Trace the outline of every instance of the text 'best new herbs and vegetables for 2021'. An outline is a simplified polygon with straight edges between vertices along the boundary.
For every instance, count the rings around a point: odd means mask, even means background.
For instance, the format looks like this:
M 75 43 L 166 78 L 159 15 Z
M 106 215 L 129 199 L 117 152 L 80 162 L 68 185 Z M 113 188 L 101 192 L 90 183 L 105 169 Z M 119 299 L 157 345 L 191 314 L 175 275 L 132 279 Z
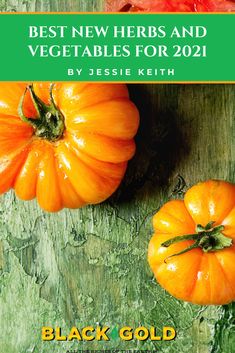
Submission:
M 213 304 L 217 305 L 231 303 L 235 298 L 235 247 L 234 243 L 235 237 L 235 185 L 227 182 L 210 180 L 206 182 L 197 184 L 187 191 L 183 200 L 176 200 L 166 203 L 154 217 L 153 222 L 155 232 L 149 244 L 148 259 L 151 268 L 160 285 L 175 297 L 192 303 L 206 305 Z
M 30 200 L 36 197 L 41 207 L 47 211 L 55 212 L 65 208 L 78 208 L 88 204 L 97 204 L 108 198 L 118 187 L 123 177 L 127 167 L 127 163 L 133 156 L 135 152 L 135 146 L 134 137 L 137 131 L 139 123 L 139 113 L 134 104 L 130 101 L 128 91 L 125 85 L 77 83 L 36 83 L 32 85 L 23 83 L 0 83 L 0 194 L 4 193 L 13 187 L 18 197 L 24 200 Z

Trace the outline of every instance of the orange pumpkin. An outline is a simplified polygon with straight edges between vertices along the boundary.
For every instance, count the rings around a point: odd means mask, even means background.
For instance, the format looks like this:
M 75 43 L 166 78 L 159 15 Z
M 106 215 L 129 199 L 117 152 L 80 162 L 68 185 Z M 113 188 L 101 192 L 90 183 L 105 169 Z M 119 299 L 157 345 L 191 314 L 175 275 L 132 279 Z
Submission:
M 148 253 L 148 260 L 151 268 L 160 285 L 175 297 L 192 303 L 206 305 L 213 304 L 217 305 L 231 303 L 235 298 L 235 248 L 234 244 L 235 238 L 235 185 L 227 182 L 210 180 L 193 186 L 186 194 L 184 200 L 176 200 L 166 203 L 154 217 L 153 222 L 155 233 L 150 241 Z
M 23 200 L 31 200 L 37 197 L 38 202 L 45 211 L 57 212 L 63 208 L 78 208 L 88 204 L 96 204 L 105 200 L 117 189 L 126 171 L 127 161 L 131 159 L 135 152 L 135 144 L 133 139 L 137 131 L 139 123 L 139 115 L 136 107 L 129 99 L 128 91 L 126 85 L 77 83 L 63 83 L 53 85 L 49 83 L 36 83 L 29 85 L 22 83 L 0 83 L 0 194 L 7 192 L 10 188 L 14 188 L 18 197 Z

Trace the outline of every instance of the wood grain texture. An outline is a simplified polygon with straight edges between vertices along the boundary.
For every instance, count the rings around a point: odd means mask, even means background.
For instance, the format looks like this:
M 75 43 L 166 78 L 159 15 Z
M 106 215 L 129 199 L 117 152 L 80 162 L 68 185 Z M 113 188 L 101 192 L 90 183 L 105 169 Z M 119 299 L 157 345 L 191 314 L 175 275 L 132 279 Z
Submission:
M 0 317 L 1 353 L 64 353 L 68 348 L 91 349 L 97 348 L 152 349 L 166 353 L 234 353 L 235 334 L 234 305 L 223 307 L 200 307 L 180 302 L 171 297 L 157 285 L 148 267 L 146 259 L 147 245 L 152 233 L 151 216 L 169 198 L 180 196 L 177 174 L 184 178 L 188 187 L 198 181 L 210 178 L 220 178 L 235 182 L 235 86 L 228 85 L 130 85 L 130 93 L 141 112 L 141 125 L 137 140 L 137 154 L 130 164 L 124 182 L 116 194 L 104 204 L 75 211 L 66 210 L 58 214 L 47 214 L 40 210 L 35 202 L 24 203 L 16 199 L 12 191 L 0 199 L 0 232 L 2 240 L 0 255 L 1 277 Z M 81 326 L 93 323 L 105 324 L 113 328 L 112 341 L 105 343 L 41 343 L 40 332 L 42 325 L 57 325 L 67 329 L 73 325 Z M 4 11 L 96 11 L 102 9 L 102 1 L 51 0 L 39 1 L 0 0 L 0 9 Z M 175 326 L 178 332 L 177 340 L 170 343 L 120 343 L 116 338 L 117 326 L 136 325 Z

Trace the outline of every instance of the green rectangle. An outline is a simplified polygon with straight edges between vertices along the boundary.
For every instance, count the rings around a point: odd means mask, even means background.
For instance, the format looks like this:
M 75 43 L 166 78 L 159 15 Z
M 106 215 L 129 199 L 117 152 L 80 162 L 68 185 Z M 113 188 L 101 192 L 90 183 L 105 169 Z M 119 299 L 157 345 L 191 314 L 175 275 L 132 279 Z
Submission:
M 82 81 L 149 82 L 200 82 L 231 82 L 235 81 L 235 71 L 234 67 L 235 57 L 234 35 L 235 31 L 235 14 L 69 14 L 2 14 L 0 23 L 1 43 L 1 58 L 0 81 Z M 78 35 L 75 29 L 79 32 L 82 25 L 84 29 L 89 27 L 90 37 Z M 41 38 L 29 36 L 30 26 L 37 26 L 37 30 L 31 32 L 39 34 L 41 29 Z M 107 34 L 98 37 L 95 26 L 99 29 L 108 27 Z M 129 28 L 131 35 L 123 37 L 119 34 L 121 29 L 126 32 Z M 156 36 L 149 36 L 149 27 L 152 31 L 156 30 Z M 206 28 L 206 35 L 201 38 L 202 27 Z M 119 29 L 118 35 L 114 36 L 116 29 Z M 74 30 L 77 36 L 72 36 Z M 76 70 L 82 70 L 79 75 Z M 199 28 L 199 37 L 196 33 Z M 180 36 L 174 35 L 177 31 Z M 65 26 L 62 31 L 61 26 Z M 182 37 L 184 31 L 185 37 Z

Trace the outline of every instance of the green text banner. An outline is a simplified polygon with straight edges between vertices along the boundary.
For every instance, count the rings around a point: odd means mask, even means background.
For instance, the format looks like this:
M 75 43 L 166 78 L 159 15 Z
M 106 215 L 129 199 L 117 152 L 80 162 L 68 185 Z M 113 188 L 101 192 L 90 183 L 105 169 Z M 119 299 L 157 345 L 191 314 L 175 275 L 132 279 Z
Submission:
M 235 82 L 235 14 L 97 14 L 71 14 L 0 14 L 1 53 L 0 81 L 75 81 L 110 82 Z

